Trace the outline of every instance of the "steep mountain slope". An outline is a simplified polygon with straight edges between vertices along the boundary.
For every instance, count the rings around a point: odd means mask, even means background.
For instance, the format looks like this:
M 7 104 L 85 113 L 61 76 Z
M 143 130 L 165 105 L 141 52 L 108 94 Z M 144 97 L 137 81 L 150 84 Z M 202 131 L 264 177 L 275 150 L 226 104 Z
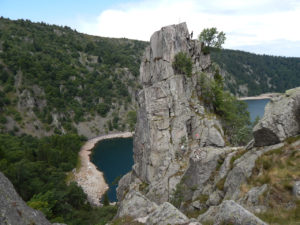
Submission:
M 150 43 L 125 39 L 102 38 L 79 33 L 68 28 L 21 20 L 16 21 L 0 18 L 0 131 L 15 134 L 27 133 L 39 137 L 56 133 L 79 133 L 89 138 L 115 130 L 128 130 L 133 129 L 136 117 L 136 111 L 135 92 L 139 87 L 138 80 L 140 60 L 145 47 Z M 254 95 L 266 92 L 281 92 L 300 84 L 299 68 L 300 64 L 298 58 L 291 58 L 264 56 L 238 51 L 224 50 L 220 52 L 212 52 L 212 61 L 216 62 L 221 66 L 226 85 L 231 92 L 240 95 Z
M 223 71 L 223 75 L 225 76 L 226 85 L 231 92 L 240 96 L 250 96 L 257 95 L 268 92 L 278 92 L 282 93 L 289 89 L 296 87 L 300 85 L 300 58 L 292 58 L 261 55 L 240 51 L 224 49 L 220 51 L 213 50 L 211 54 L 212 60 L 213 61 L 219 64 Z
M 135 110 L 135 103 L 134 94 L 137 87 L 136 79 L 139 73 L 139 67 L 141 54 L 147 44 L 146 42 L 123 39 L 102 38 L 81 34 L 66 27 L 51 26 L 43 23 L 33 23 L 24 20 L 12 21 L 1 17 L 0 22 L 0 119 L 2 132 L 26 133 L 36 136 L 50 135 L 56 133 L 77 132 L 88 137 L 95 136 L 113 129 L 119 130 L 130 129 L 130 122 L 127 117 L 127 112 Z

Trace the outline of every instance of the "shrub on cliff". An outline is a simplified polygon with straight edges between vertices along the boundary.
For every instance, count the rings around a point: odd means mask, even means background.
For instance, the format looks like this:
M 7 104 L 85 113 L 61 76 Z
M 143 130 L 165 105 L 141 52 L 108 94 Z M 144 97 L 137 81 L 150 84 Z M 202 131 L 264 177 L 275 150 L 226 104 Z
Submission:
M 173 68 L 176 73 L 183 74 L 187 75 L 189 78 L 192 74 L 192 61 L 190 57 L 185 53 L 183 52 L 178 52 L 180 53 L 176 54 L 173 64 Z
M 233 145 L 243 145 L 247 143 L 251 138 L 251 125 L 249 112 L 247 110 L 247 106 L 245 102 L 237 100 L 237 98 L 224 89 L 223 79 L 219 72 L 217 68 L 214 75 L 214 79 L 211 79 L 204 73 L 199 74 L 198 83 L 201 89 L 201 97 L 207 107 L 212 105 L 213 109 L 218 116 L 220 116 L 224 130 L 229 142 Z

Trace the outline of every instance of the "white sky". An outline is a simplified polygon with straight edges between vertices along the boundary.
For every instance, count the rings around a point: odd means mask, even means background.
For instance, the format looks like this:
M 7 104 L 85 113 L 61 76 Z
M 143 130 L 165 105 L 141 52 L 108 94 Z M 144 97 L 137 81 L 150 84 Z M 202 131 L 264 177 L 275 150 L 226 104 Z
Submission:
M 194 37 L 198 35 L 203 28 L 216 27 L 220 31 L 225 31 L 227 38 L 224 47 L 231 49 L 238 49 L 263 54 L 290 56 L 300 57 L 300 0 L 172 0 L 144 0 L 114 5 L 109 8 L 105 9 L 96 17 L 91 18 L 79 17 L 74 22 L 72 27 L 81 32 L 100 36 L 113 37 L 123 37 L 148 41 L 154 32 L 164 26 L 181 22 L 187 22 L 189 30 L 194 32 Z

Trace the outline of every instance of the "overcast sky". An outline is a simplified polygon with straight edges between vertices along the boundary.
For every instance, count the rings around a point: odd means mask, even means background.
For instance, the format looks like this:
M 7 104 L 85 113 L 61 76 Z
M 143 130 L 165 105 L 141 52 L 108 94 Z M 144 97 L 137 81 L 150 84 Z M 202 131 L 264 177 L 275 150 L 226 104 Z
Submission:
M 189 30 L 194 32 L 194 34 L 199 34 L 203 28 L 211 27 L 215 27 L 220 31 L 225 31 L 227 38 L 224 48 L 243 50 L 263 54 L 300 57 L 300 0 L 171 0 L 112 0 L 108 1 L 94 0 L 87 0 L 83 1 L 75 0 L 0 0 L 0 16 L 13 19 L 29 19 L 36 22 L 41 21 L 51 24 L 66 25 L 80 32 L 101 36 L 112 37 L 123 37 L 149 41 L 151 36 L 154 31 L 158 30 L 163 26 L 183 22 L 187 22 Z

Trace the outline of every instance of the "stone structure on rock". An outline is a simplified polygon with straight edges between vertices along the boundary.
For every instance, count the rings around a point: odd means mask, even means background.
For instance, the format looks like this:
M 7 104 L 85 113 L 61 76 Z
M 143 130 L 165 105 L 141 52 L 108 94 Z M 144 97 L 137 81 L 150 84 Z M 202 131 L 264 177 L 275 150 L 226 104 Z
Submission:
M 265 108 L 265 112 L 263 118 L 259 122 L 254 128 L 253 132 L 255 143 L 254 141 L 254 146 L 263 146 L 272 145 L 284 141 L 288 137 L 300 134 L 300 87 L 288 90 L 286 93 L 278 97 L 272 98 Z
M 21 198 L 17 193 L 14 188 L 10 181 L 0 172 L 0 225 L 26 225 L 30 224 L 47 225 L 51 225 L 51 224 L 40 211 L 30 208 Z

